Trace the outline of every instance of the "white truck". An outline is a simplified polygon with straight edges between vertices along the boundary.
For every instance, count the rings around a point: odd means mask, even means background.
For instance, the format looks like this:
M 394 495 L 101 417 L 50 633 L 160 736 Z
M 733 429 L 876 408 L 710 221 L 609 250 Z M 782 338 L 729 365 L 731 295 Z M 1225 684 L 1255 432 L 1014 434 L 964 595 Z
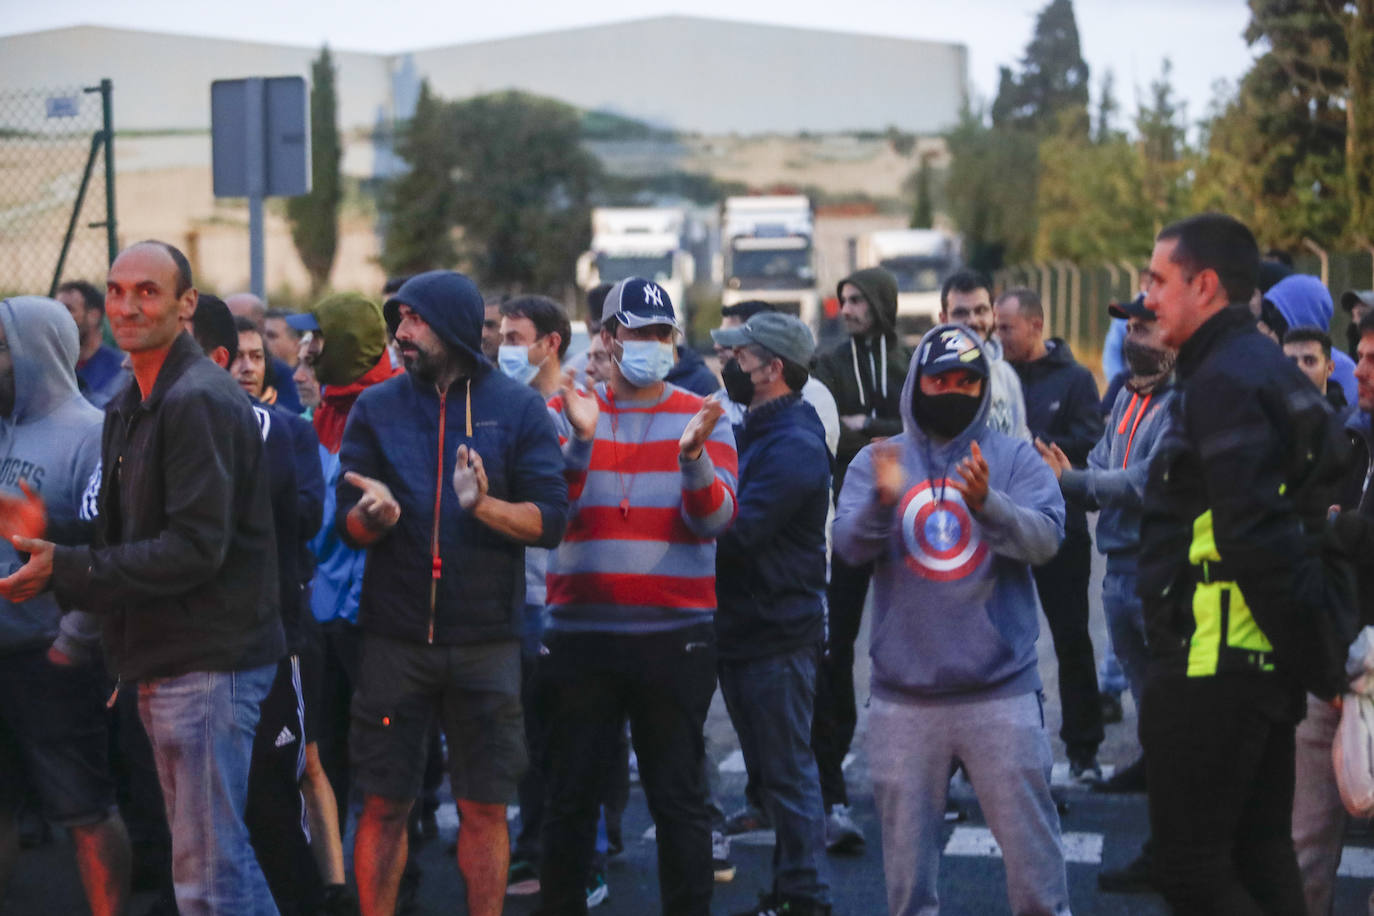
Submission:
M 821 314 L 814 262 L 813 240 L 814 222 L 810 201 L 802 195 L 732 196 L 723 202 L 721 222 L 721 254 L 718 262 L 722 291 L 722 305 L 727 306 L 753 299 L 774 303 L 781 310 L 798 316 L 818 334 Z
M 669 295 L 679 316 L 679 322 L 685 327 L 688 310 L 686 291 L 694 281 L 695 261 L 684 245 L 688 214 L 682 208 L 662 207 L 619 208 L 599 207 L 592 210 L 592 247 L 578 258 L 576 269 L 576 280 L 583 293 L 602 283 L 612 283 L 631 277 L 642 277 L 658 283 Z
M 940 290 L 946 278 L 960 267 L 958 238 L 936 229 L 897 229 L 870 232 L 858 237 L 855 255 L 856 268 L 882 267 L 896 276 L 898 291 L 898 334 L 904 338 L 921 335 L 937 321 L 940 311 Z

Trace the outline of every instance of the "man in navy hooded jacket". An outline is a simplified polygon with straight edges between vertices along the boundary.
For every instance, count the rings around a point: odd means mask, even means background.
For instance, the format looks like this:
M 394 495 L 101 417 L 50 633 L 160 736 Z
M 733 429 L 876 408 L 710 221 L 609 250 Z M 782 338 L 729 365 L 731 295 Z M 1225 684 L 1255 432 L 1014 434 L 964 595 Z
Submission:
M 431 719 L 438 713 L 448 738 L 451 786 L 459 808 L 458 864 L 466 882 L 468 911 L 476 916 L 501 913 L 510 856 L 505 810 L 526 764 L 520 697 L 520 648 L 525 546 L 556 547 L 566 525 L 568 505 L 562 455 L 543 401 L 534 390 L 495 371 L 480 350 L 484 303 L 474 283 L 459 273 L 435 270 L 410 278 L 383 307 L 407 372 L 362 392 L 350 414 L 340 455 L 344 475 L 338 487 L 336 526 L 346 542 L 368 549 L 358 620 L 364 634 L 359 685 L 353 699 L 350 751 L 354 780 L 366 798 L 355 841 L 355 870 L 363 914 L 392 914 L 407 850 L 406 818 L 420 786 Z

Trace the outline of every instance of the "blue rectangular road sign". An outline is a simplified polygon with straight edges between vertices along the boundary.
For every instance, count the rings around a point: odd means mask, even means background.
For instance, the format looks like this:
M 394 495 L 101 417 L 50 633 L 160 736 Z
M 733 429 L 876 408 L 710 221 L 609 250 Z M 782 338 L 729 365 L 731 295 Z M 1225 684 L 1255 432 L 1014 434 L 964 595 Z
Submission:
M 308 103 L 305 79 L 300 76 L 215 80 L 211 88 L 213 190 L 216 197 L 249 197 L 294 196 L 308 193 L 311 188 Z

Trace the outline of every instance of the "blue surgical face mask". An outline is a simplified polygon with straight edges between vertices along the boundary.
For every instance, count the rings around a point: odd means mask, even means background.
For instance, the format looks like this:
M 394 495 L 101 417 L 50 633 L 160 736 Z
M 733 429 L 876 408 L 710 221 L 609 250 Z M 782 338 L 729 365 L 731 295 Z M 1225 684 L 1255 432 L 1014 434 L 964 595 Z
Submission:
M 646 387 L 664 379 L 675 363 L 675 351 L 672 342 L 648 341 L 631 341 L 622 341 L 623 353 L 616 362 L 624 379 L 635 387 Z
M 515 345 L 500 345 L 498 356 L 498 366 L 505 375 L 522 384 L 529 384 L 539 371 L 541 364 L 531 364 L 529 360 L 528 347 Z

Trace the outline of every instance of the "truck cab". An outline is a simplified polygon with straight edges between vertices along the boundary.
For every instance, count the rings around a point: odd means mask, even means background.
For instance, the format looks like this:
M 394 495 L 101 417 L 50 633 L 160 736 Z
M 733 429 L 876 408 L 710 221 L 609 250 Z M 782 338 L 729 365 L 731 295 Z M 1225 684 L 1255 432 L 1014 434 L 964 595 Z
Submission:
M 801 194 L 727 198 L 722 209 L 722 247 L 720 261 L 723 307 L 754 299 L 772 302 L 779 310 L 798 316 L 815 331 L 819 332 L 820 302 L 816 286 L 813 243 L 813 217 L 809 200 Z

